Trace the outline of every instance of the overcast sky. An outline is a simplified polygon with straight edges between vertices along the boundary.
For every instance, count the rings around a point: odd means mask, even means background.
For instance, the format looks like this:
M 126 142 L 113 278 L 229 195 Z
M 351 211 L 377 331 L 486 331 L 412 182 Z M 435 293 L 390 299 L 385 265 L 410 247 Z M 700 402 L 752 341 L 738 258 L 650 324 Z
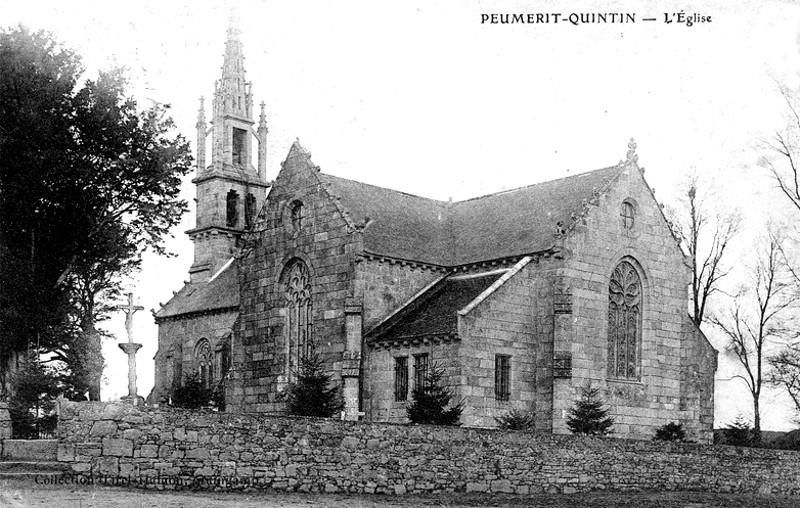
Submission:
M 798 87 L 800 7 L 790 2 L 653 2 L 437 1 L 413 2 L 311 2 L 221 1 L 53 2 L 0 0 L 0 25 L 46 29 L 83 56 L 88 76 L 116 64 L 129 69 L 130 89 L 142 106 L 167 102 L 180 131 L 193 143 L 199 98 L 205 95 L 208 118 L 214 79 L 219 78 L 230 7 L 235 4 L 244 47 L 247 78 L 252 81 L 255 103 L 265 102 L 269 127 L 268 178 L 273 179 L 292 142 L 298 137 L 323 172 L 439 199 L 462 199 L 616 164 L 625 156 L 629 139 L 635 137 L 639 160 L 658 199 L 669 203 L 682 176 L 693 170 L 713 178 L 728 203 L 740 203 L 752 231 L 767 218 L 763 210 L 782 204 L 757 162 L 756 141 L 784 125 L 784 107 L 775 83 Z M 130 286 L 146 310 L 135 315 L 135 339 L 145 345 L 139 353 L 139 393 L 146 396 L 152 386 L 157 329 L 148 310 L 168 300 L 188 277 L 193 245 L 182 232 L 194 226 L 193 208 L 167 245 L 178 257 L 168 259 L 147 256 L 141 276 Z M 741 381 L 726 381 L 733 373 L 725 364 L 718 373 L 717 421 L 724 424 L 748 409 Z M 113 343 L 105 348 L 108 365 L 104 398 L 127 394 L 125 356 Z M 524 24 L 481 24 L 482 13 L 560 13 L 559 22 Z M 770 395 L 763 401 L 765 428 L 787 428 L 786 400 Z M 567 18 L 574 13 L 633 13 L 634 23 L 572 24 Z M 687 15 L 710 16 L 711 21 L 688 26 L 676 17 L 682 11 Z M 125 340 L 122 312 L 110 327 L 120 341 Z M 186 199 L 195 197 L 187 178 Z

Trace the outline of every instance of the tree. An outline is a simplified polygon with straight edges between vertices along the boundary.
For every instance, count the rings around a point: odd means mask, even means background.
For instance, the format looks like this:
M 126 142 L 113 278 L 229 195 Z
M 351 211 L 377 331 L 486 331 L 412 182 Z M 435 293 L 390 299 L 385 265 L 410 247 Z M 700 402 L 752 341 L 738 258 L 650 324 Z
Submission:
M 733 298 L 731 305 L 725 310 L 711 318 L 711 322 L 723 332 L 728 341 L 728 350 L 733 353 L 743 368 L 746 375 L 733 376 L 743 380 L 746 384 L 751 396 L 753 407 L 753 430 L 756 443 L 760 441 L 761 424 L 759 400 L 764 380 L 764 361 L 768 346 L 788 336 L 790 332 L 783 317 L 792 303 L 792 286 L 787 277 L 786 265 L 781 252 L 782 237 L 770 228 L 765 238 L 757 243 L 754 263 L 750 268 L 750 279 Z
M 168 106 L 157 105 L 143 110 L 125 92 L 126 81 L 121 70 L 107 71 L 77 87 L 82 71 L 78 55 L 63 48 L 48 34 L 19 28 L 0 32 L 0 149 L 4 155 L 0 181 L 0 236 L 4 244 L 0 268 L 0 331 L 3 356 L 36 343 L 68 365 L 80 390 L 87 390 L 92 400 L 98 400 L 102 365 L 98 324 L 107 314 L 107 301 L 118 293 L 124 277 L 138 268 L 141 254 L 147 248 L 164 255 L 163 238 L 188 207 L 179 197 L 181 177 L 188 173 L 191 161 L 188 144 L 180 135 L 171 134 L 175 126 L 166 114 Z
M 412 401 L 407 408 L 407 415 L 411 423 L 420 424 L 443 425 L 457 426 L 464 406 L 461 402 L 451 406 L 452 393 L 448 387 L 444 385 L 444 369 L 435 363 L 429 366 L 424 377 L 424 382 L 412 389 Z
M 332 386 L 332 376 L 325 371 L 322 359 L 315 354 L 301 360 L 301 365 L 295 382 L 290 385 L 288 392 L 288 414 L 299 416 L 330 417 L 343 410 L 344 404 L 338 386 Z
M 599 388 L 588 386 L 580 387 L 581 393 L 581 398 L 576 401 L 574 406 L 567 411 L 567 426 L 573 434 L 596 435 L 605 435 L 613 432 L 614 419 L 610 416 L 610 408 L 604 408 L 604 402 L 601 398 Z
M 654 439 L 660 441 L 686 441 L 686 435 L 684 430 L 682 424 L 675 422 L 671 422 L 656 429 L 656 433 Z
M 742 220 L 738 211 L 725 212 L 720 210 L 719 201 L 711 191 L 712 185 L 703 185 L 697 175 L 692 175 L 687 180 L 677 207 L 669 207 L 668 212 L 670 225 L 688 252 L 690 258 L 692 273 L 692 293 L 693 307 L 691 316 L 697 327 L 703 323 L 709 298 L 719 290 L 720 280 L 730 273 L 730 268 L 724 265 L 723 261 L 732 239 L 740 232 Z
M 768 381 L 775 386 L 782 387 L 790 397 L 794 403 L 797 414 L 800 421 L 800 344 L 791 344 L 782 351 L 767 360 L 772 368 L 768 376 Z
M 172 399 L 172 406 L 188 409 L 196 409 L 210 406 L 214 400 L 214 394 L 213 390 L 207 388 L 200 376 L 199 371 L 185 376 L 182 383 L 175 389 Z
M 29 353 L 25 358 L 22 368 L 14 374 L 12 379 L 13 393 L 9 401 L 9 412 L 11 417 L 13 436 L 18 439 L 37 439 L 43 434 L 51 434 L 55 432 L 57 424 L 57 417 L 55 405 L 55 399 L 60 390 L 58 384 L 58 374 L 52 369 L 42 365 L 36 353 Z

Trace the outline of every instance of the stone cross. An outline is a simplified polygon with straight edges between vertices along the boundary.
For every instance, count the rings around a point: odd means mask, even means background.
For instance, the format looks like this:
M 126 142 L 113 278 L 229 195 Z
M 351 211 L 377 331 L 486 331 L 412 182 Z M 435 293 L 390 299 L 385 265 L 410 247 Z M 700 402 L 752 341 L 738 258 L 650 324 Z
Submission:
M 127 305 L 117 305 L 115 309 L 124 311 L 126 314 L 126 320 L 125 324 L 129 343 L 132 343 L 133 331 L 132 327 L 133 323 L 133 314 L 137 311 L 144 310 L 144 306 L 135 306 L 133 303 L 133 296 L 132 292 L 127 294 L 128 300 Z
M 133 342 L 133 316 L 136 311 L 145 309 L 141 306 L 135 306 L 133 303 L 133 294 L 128 292 L 128 303 L 125 305 L 121 304 L 116 306 L 116 310 L 123 310 L 126 314 L 126 329 L 129 342 L 117 344 L 128 356 L 128 389 L 129 393 L 123 400 L 134 405 L 141 405 L 143 402 L 143 398 L 137 395 L 137 389 L 136 361 L 135 357 L 136 353 L 143 345 Z

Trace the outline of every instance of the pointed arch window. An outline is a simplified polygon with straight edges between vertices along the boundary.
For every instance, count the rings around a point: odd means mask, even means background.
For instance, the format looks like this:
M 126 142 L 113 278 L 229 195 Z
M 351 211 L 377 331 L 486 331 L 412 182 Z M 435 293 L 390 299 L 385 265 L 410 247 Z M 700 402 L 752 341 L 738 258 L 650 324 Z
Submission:
M 201 339 L 195 347 L 195 360 L 196 370 L 204 387 L 209 388 L 213 387 L 214 379 L 214 360 L 210 345 L 207 339 Z
M 285 280 L 285 295 L 287 300 L 288 328 L 287 338 L 288 368 L 289 377 L 293 377 L 300 366 L 302 361 L 308 358 L 313 352 L 314 346 L 313 342 L 312 295 L 312 282 L 308 268 L 305 263 L 296 258 L 288 267 L 288 271 Z
M 608 378 L 636 380 L 640 378 L 641 323 L 642 303 L 642 287 L 640 275 L 629 261 L 621 261 L 612 273 L 609 289 L 608 330 Z

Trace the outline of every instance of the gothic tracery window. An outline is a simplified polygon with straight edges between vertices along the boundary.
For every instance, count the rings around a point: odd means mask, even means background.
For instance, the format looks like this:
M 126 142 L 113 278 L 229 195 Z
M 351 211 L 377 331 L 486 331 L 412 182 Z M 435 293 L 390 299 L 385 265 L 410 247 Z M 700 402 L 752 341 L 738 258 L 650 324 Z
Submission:
M 641 339 L 641 312 L 642 286 L 640 276 L 632 264 L 627 261 L 621 261 L 614 270 L 611 278 L 609 290 L 608 329 L 608 377 L 620 379 L 640 379 L 639 354 Z
M 312 287 L 311 278 L 307 266 L 301 260 L 295 260 L 288 269 L 288 274 L 285 280 L 288 317 L 288 325 L 287 342 L 289 375 L 293 376 L 297 371 L 302 361 L 308 358 L 313 353 L 312 318 Z

